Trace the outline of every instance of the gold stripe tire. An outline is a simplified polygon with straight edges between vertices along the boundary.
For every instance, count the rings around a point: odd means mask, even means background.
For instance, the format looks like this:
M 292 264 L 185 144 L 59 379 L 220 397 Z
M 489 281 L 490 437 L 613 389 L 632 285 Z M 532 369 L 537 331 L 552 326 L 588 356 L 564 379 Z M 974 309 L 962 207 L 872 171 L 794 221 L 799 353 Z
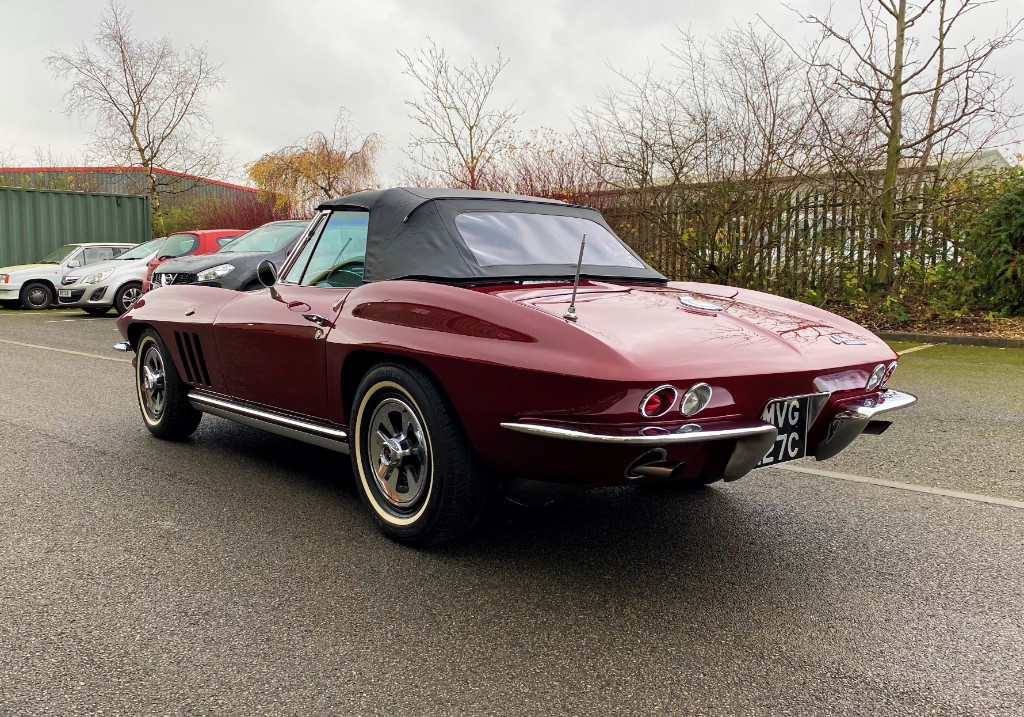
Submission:
M 356 391 L 350 423 L 352 430 L 350 451 L 354 475 L 361 498 L 366 502 L 379 529 L 390 538 L 409 544 L 425 546 L 448 542 L 465 534 L 477 523 L 487 499 L 488 487 L 453 407 L 431 376 L 417 367 L 386 363 L 372 368 L 363 378 Z
M 137 400 L 146 428 L 155 436 L 163 439 L 176 440 L 186 438 L 194 433 L 202 418 L 202 413 L 192 407 L 187 398 L 188 387 L 181 379 L 171 356 L 160 336 L 154 329 L 148 328 L 141 334 L 136 347 L 135 376 Z

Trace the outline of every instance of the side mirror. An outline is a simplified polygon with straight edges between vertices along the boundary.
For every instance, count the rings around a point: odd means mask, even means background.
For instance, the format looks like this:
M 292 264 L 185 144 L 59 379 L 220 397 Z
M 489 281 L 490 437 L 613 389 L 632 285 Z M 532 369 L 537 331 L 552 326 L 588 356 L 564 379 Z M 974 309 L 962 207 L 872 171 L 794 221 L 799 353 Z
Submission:
M 270 260 L 264 259 L 259 264 L 257 268 L 257 279 L 264 287 L 272 287 L 278 283 L 278 274 L 276 266 Z
M 77 268 L 81 266 L 81 263 L 77 260 L 73 260 L 68 262 L 67 267 L 70 268 Z
M 264 286 L 269 288 L 271 297 L 275 300 L 280 300 L 280 293 L 274 288 L 279 278 L 276 266 L 270 260 L 264 259 L 259 264 L 257 268 L 257 280 Z

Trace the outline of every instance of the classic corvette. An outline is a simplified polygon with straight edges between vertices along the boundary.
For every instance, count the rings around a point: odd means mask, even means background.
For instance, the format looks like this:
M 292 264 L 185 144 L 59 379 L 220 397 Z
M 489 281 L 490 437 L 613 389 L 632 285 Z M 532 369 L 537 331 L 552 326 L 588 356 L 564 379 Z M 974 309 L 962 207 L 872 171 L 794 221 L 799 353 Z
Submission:
M 158 438 L 179 439 L 191 435 L 206 412 L 348 454 L 359 491 L 384 534 L 405 542 L 428 545 L 454 538 L 474 526 L 492 490 L 521 501 L 542 501 L 567 490 L 616 484 L 734 480 L 756 468 L 808 456 L 833 457 L 862 433 L 881 433 L 889 424 L 877 416 L 913 404 L 915 397 L 886 388 L 898 356 L 864 328 L 820 309 L 759 292 L 709 284 L 669 282 L 617 237 L 597 210 L 545 199 L 470 191 L 395 188 L 359 193 L 324 203 L 279 271 L 270 261 L 258 267 L 263 289 L 246 294 L 209 286 L 169 286 L 143 296 L 117 323 L 125 341 L 114 348 L 135 352 L 137 396 L 145 426 Z

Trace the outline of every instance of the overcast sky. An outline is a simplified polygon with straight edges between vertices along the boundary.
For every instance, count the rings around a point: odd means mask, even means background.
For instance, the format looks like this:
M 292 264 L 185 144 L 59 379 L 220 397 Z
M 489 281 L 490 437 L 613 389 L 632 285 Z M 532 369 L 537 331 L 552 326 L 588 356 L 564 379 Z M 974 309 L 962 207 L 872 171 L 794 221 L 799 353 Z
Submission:
M 340 105 L 347 107 L 361 130 L 378 132 L 388 143 L 380 168 L 383 182 L 392 183 L 414 125 L 402 100 L 416 96 L 416 85 L 404 75 L 398 51 L 423 47 L 428 35 L 460 61 L 472 56 L 492 61 L 498 45 L 511 62 L 501 77 L 498 102 L 513 102 L 524 113 L 518 128 L 548 127 L 568 130 L 574 108 L 591 103 L 616 80 L 608 65 L 631 72 L 643 68 L 650 59 L 668 71 L 663 45 L 674 43 L 680 25 L 700 35 L 718 33 L 732 24 L 755 21 L 758 13 L 785 35 L 796 38 L 803 32 L 794 14 L 774 0 L 503 0 L 302 0 L 165 0 L 161 2 L 125 2 L 134 13 L 135 34 L 140 37 L 168 33 L 180 46 L 208 44 L 210 58 L 223 64 L 225 84 L 209 98 L 210 116 L 237 166 L 317 130 L 329 130 Z M 91 38 L 106 0 L 0 0 L 0 152 L 12 148 L 23 163 L 30 163 L 36 146 L 68 158 L 80 158 L 89 139 L 88 126 L 62 113 L 61 96 L 67 86 L 51 77 L 42 60 L 53 49 L 70 49 Z M 973 15 L 969 29 L 979 37 L 988 36 L 1008 19 L 1024 16 L 1024 0 L 1003 0 Z M 1017 75 L 1013 98 L 1024 106 L 1024 45 L 1018 44 L 999 57 L 998 68 Z M 794 7 L 821 13 L 822 0 L 791 0 Z M 837 7 L 849 6 L 853 0 L 839 0 Z

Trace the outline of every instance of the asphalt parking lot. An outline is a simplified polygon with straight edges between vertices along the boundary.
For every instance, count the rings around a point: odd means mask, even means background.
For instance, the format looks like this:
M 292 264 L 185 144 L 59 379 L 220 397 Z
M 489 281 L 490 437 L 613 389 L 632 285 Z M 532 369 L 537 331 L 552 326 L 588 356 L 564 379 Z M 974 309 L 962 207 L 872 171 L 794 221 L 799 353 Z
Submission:
M 208 417 L 188 444 L 157 443 L 143 428 L 134 399 L 130 363 L 109 348 L 118 339 L 113 320 L 65 312 L 2 312 L 0 330 L 0 714 L 487 715 L 1018 715 L 1024 707 L 1024 351 L 938 346 L 905 354 L 892 385 L 919 395 L 922 404 L 895 417 L 895 426 L 882 437 L 865 437 L 834 461 L 759 471 L 735 483 L 675 492 L 636 488 L 596 491 L 539 509 L 504 508 L 466 542 L 430 553 L 402 547 L 380 537 L 356 499 L 345 457 Z

